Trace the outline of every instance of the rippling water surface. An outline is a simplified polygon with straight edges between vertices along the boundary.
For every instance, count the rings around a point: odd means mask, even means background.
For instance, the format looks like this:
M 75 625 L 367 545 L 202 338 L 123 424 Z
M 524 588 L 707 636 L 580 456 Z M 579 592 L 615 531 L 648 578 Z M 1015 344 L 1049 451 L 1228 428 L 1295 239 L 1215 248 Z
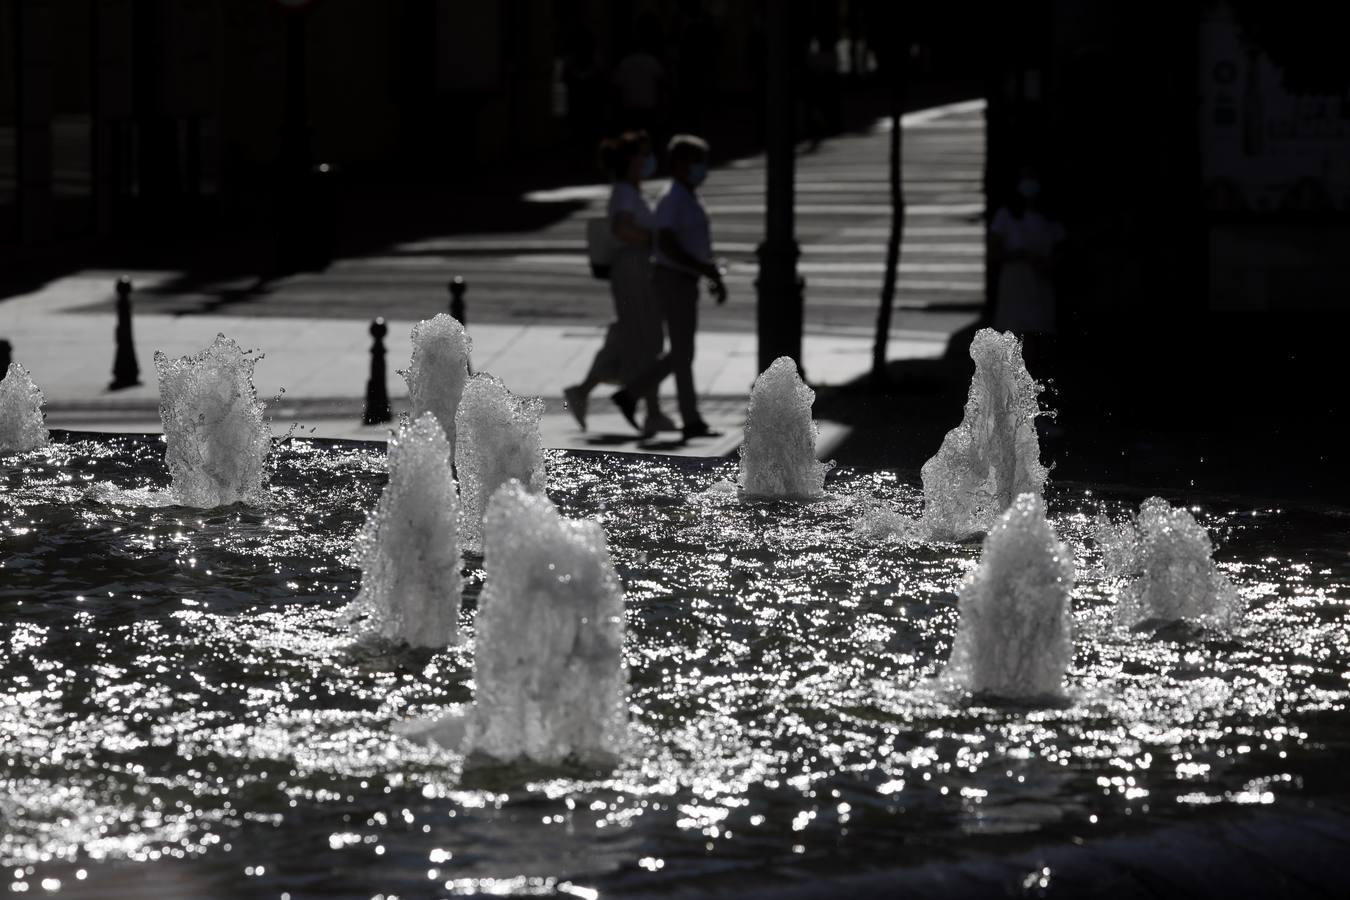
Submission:
M 1211 815 L 1211 807 L 1284 803 L 1345 782 L 1335 757 L 1346 745 L 1350 520 L 1341 512 L 1255 508 L 1231 501 L 1203 501 L 1193 508 L 1218 545 L 1217 558 L 1251 608 L 1235 634 L 1120 631 L 1091 537 L 1094 517 L 1133 509 L 1141 498 L 1052 485 L 1047 492 L 1052 522 L 1076 554 L 1075 655 L 1063 704 L 1024 708 L 941 692 L 930 683 L 946 661 L 957 619 L 954 590 L 978 558 L 978 545 L 880 543 L 855 533 L 854 521 L 877 500 L 917 516 L 919 491 L 888 472 L 833 471 L 825 502 L 740 504 L 716 482 L 735 479 L 734 463 L 553 453 L 549 493 L 568 516 L 599 516 L 627 591 L 633 745 L 615 771 L 465 766 L 459 753 L 396 736 L 393 725 L 472 701 L 472 638 L 481 564 L 469 561 L 461 647 L 434 652 L 352 644 L 336 613 L 359 588 L 350 548 L 384 481 L 382 447 L 293 441 L 278 450 L 268 506 L 197 510 L 170 505 L 158 440 L 109 436 L 0 461 L 0 884 L 32 892 L 249 893 L 573 893 L 759 884 L 959 857 L 999 847 Z

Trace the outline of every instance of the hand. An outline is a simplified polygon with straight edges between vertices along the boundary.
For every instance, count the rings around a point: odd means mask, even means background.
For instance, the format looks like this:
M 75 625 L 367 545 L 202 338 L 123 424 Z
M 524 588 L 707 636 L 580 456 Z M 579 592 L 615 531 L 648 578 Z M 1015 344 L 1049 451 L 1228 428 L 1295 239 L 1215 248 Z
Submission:
M 720 276 L 711 280 L 711 289 L 714 300 L 719 305 L 725 304 L 727 297 L 727 292 L 726 285 Z

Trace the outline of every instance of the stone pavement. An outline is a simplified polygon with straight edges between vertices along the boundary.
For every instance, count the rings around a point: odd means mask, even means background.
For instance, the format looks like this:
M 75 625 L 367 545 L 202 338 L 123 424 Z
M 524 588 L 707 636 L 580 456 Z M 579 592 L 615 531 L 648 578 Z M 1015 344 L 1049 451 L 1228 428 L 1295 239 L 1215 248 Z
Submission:
M 69 313 L 110 291 L 115 273 L 91 272 L 63 279 L 33 294 L 3 303 L 3 329 L 46 396 L 49 426 L 81 430 L 158 431 L 159 425 L 153 354 L 157 349 L 172 357 L 199 351 L 220 332 L 263 355 L 254 373 L 259 396 L 265 400 L 276 434 L 295 426 L 300 434 L 359 439 L 384 439 L 390 427 L 360 425 L 372 342 L 365 323 L 348 319 L 266 318 L 235 316 L 137 316 L 134 328 L 142 385 L 114 392 L 107 391 L 113 355 L 113 318 Z M 593 396 L 587 432 L 582 434 L 558 397 L 560 386 L 580 381 L 601 339 L 602 326 L 486 325 L 471 327 L 473 370 L 493 373 L 518 394 L 545 397 L 544 439 L 549 447 L 644 449 L 699 455 L 726 455 L 738 445 L 746 398 L 756 373 L 756 336 L 743 332 L 710 332 L 700 335 L 695 374 L 706 418 L 725 435 L 678 447 L 670 434 L 639 448 L 631 431 L 600 387 Z M 857 377 L 871 350 L 870 338 L 844 335 L 807 335 L 804 350 L 812 384 L 843 384 Z M 407 387 L 395 371 L 408 365 L 412 321 L 389 321 L 387 380 L 396 411 L 406 408 Z M 928 331 L 892 335 L 892 358 L 936 358 L 944 351 L 947 335 Z M 837 430 L 822 424 L 822 451 L 838 437 Z M 155 273 L 130 273 L 136 284 L 153 285 Z M 662 385 L 667 408 L 674 413 L 673 385 Z M 23 354 L 22 349 L 39 347 L 41 355 Z
M 730 258 L 732 301 L 723 308 L 704 302 L 695 371 L 705 416 L 724 436 L 680 444 L 675 433 L 640 446 L 601 386 L 593 396 L 588 432 L 582 433 L 558 398 L 561 387 L 580 380 L 601 340 L 610 302 L 605 285 L 588 278 L 578 233 L 604 197 L 593 185 L 574 189 L 591 204 L 549 229 L 518 235 L 461 235 L 338 262 L 323 272 L 292 276 L 239 303 L 230 285 L 182 285 L 181 273 L 87 271 L 51 282 L 33 293 L 0 302 L 0 332 L 43 390 L 51 427 L 93 430 L 157 431 L 158 419 L 153 353 L 181 356 L 202 349 L 220 332 L 263 354 L 254 377 L 276 432 L 360 439 L 384 439 L 390 427 L 359 424 L 370 360 L 369 316 L 380 313 L 388 319 L 388 386 L 396 413 L 406 407 L 406 386 L 394 370 L 407 366 L 413 322 L 444 310 L 446 278 L 467 270 L 471 286 L 468 317 L 475 371 L 492 372 L 518 394 L 545 398 L 544 440 L 550 446 L 724 456 L 739 444 L 747 394 L 756 372 L 752 249 L 762 222 L 762 158 L 754 157 L 713 172 L 705 201 L 713 212 L 719 250 Z M 868 371 L 888 209 L 885 191 L 884 129 L 868 133 L 844 136 L 799 159 L 798 219 L 808 288 L 804 365 L 812 385 L 843 385 Z M 983 160 L 982 108 L 976 101 L 906 115 L 909 212 L 896 315 L 889 345 L 890 359 L 933 359 L 943 354 L 949 335 L 974 320 L 983 268 L 977 165 Z M 142 386 L 107 392 L 113 355 L 112 281 L 123 273 L 137 285 L 135 331 Z M 819 451 L 824 455 L 845 436 L 846 426 L 822 420 Z M 668 411 L 674 412 L 673 383 L 662 386 Z

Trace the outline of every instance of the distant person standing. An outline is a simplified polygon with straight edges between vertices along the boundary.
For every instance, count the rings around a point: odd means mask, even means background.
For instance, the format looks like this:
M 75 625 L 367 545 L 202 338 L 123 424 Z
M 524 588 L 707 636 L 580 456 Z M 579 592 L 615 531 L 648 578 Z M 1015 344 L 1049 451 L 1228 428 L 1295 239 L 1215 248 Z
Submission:
M 609 226 L 617 247 L 610 265 L 610 284 L 616 317 L 583 382 L 563 390 L 564 401 L 584 431 L 589 394 L 600 382 L 628 383 L 652 366 L 661 354 L 664 338 L 661 317 L 653 299 L 650 257 L 655 233 L 654 215 L 641 192 L 641 181 L 656 173 L 649 136 L 644 132 L 626 132 L 617 139 L 603 141 L 600 150 L 602 162 L 614 180 L 608 203 Z M 656 384 L 641 395 L 648 412 L 641 431 L 645 438 L 677 427 L 660 409 Z
M 1024 338 L 1034 355 L 1046 352 L 1047 344 L 1056 331 L 1056 299 L 1053 281 L 1055 251 L 1065 236 L 1064 227 L 1042 214 L 1039 208 L 1040 182 L 1028 172 L 1019 181 L 1014 195 L 1007 204 L 996 212 L 990 226 L 992 260 L 998 267 L 994 328 L 1003 331 L 1011 331 Z
M 700 138 L 690 135 L 675 135 L 668 145 L 672 183 L 657 205 L 655 217 L 656 236 L 652 286 L 657 305 L 663 315 L 671 348 L 640 376 L 628 383 L 612 397 L 632 426 L 637 428 L 636 412 L 637 398 L 644 397 L 669 374 L 674 374 L 684 437 L 716 436 L 699 414 L 692 372 L 700 278 L 708 278 L 716 303 L 724 303 L 727 295 L 721 273 L 713 260 L 710 221 L 696 191 L 706 178 L 708 167 L 708 144 Z
M 644 20 L 639 39 L 631 52 L 621 58 L 615 66 L 612 77 L 617 103 L 619 128 L 623 130 L 643 130 L 653 135 L 659 121 L 667 74 L 664 67 L 656 55 L 655 25 L 646 24 Z

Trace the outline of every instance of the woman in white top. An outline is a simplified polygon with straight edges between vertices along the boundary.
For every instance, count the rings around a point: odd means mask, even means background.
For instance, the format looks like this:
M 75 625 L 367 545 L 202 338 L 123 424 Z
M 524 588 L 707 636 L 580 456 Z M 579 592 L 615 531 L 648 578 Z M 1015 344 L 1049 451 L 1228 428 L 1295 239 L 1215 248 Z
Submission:
M 645 132 L 627 132 L 615 140 L 607 140 L 601 144 L 601 158 L 615 180 L 608 202 L 608 212 L 616 247 L 610 266 L 610 285 L 617 320 L 612 323 L 584 381 L 563 390 L 564 399 L 583 430 L 586 426 L 585 420 L 589 393 L 600 383 L 625 383 L 635 378 L 660 356 L 664 342 L 663 325 L 651 294 L 651 251 L 654 232 L 654 214 L 640 191 L 642 179 L 653 175 L 655 167 L 649 138 Z M 677 430 L 675 423 L 661 411 L 655 388 L 644 398 L 648 412 L 642 431 L 645 438 L 664 430 Z
M 1056 301 L 1052 277 L 1055 248 L 1065 237 L 1062 225 L 1044 216 L 1038 209 L 1039 182 L 1027 174 L 1019 181 L 1016 194 L 1008 205 L 998 210 L 990 225 L 992 260 L 999 265 L 994 326 L 997 330 L 1014 332 L 1020 336 L 1053 334 L 1056 329 Z

